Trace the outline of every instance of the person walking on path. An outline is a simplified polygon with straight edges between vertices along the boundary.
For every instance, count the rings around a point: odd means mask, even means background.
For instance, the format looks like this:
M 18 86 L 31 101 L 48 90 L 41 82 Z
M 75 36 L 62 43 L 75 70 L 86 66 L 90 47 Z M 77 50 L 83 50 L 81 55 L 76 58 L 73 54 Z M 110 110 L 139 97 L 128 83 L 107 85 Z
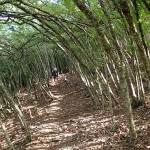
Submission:
M 54 82 L 55 82 L 58 76 L 58 72 L 57 68 L 54 68 L 52 71 L 52 75 Z

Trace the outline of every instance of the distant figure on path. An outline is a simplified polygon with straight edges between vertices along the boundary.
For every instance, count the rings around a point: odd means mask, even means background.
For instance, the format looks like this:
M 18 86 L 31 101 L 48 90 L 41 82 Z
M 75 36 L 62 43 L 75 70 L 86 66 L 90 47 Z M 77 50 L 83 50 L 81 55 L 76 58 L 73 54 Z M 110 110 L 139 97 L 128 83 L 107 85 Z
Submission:
M 56 80 L 58 76 L 58 72 L 57 68 L 54 68 L 52 71 L 52 76 L 54 80 L 55 83 L 55 79 Z

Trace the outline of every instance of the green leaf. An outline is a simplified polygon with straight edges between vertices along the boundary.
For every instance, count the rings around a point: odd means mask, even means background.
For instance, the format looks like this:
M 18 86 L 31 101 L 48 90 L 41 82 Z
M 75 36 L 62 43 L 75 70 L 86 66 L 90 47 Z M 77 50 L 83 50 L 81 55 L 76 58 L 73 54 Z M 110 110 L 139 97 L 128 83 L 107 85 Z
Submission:
M 69 11 L 73 11 L 75 8 L 75 3 L 74 5 L 73 1 L 69 0 L 64 0 L 64 5 Z

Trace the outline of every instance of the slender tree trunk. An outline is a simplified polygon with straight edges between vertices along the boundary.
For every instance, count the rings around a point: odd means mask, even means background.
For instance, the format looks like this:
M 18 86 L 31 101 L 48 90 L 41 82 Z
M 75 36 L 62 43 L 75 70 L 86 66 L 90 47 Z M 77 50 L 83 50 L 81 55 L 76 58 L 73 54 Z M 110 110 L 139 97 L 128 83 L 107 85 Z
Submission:
M 146 52 L 147 57 L 149 58 L 149 53 L 148 48 L 146 44 L 143 31 L 142 24 L 140 20 L 140 14 L 137 2 L 138 1 L 134 0 L 133 2 L 135 9 L 135 13 L 137 20 L 140 33 L 143 44 L 144 47 Z
M 130 31 L 130 34 L 133 35 L 134 38 L 138 49 L 139 54 L 140 54 L 141 61 L 142 61 L 148 77 L 150 81 L 150 68 L 148 60 L 146 53 L 146 51 L 143 45 L 143 43 L 138 33 L 134 23 L 132 17 L 130 13 L 129 7 L 126 1 L 127 0 L 121 0 L 120 2 L 119 0 L 120 7 L 122 11 L 122 12 L 126 19 L 128 23 Z
M 115 127 L 115 121 L 113 113 L 113 109 L 112 100 L 111 94 L 109 91 L 108 98 L 109 96 L 109 107 L 111 118 L 112 124 L 112 128 L 114 131 Z M 107 82 L 109 80 L 108 75 L 109 70 L 107 67 L 107 69 L 105 67 L 104 69 Z M 108 89 L 107 88 L 108 92 L 109 90 L 109 88 L 108 88 L 109 86 L 107 87 Z M 108 67 L 108 64 L 105 65 Z M 108 73 L 107 70 L 108 69 Z
M 0 125 L 2 128 L 4 135 L 6 141 L 11 150 L 15 150 L 15 148 L 12 143 L 10 139 L 5 126 L 3 122 L 2 121 L 1 116 L 0 118 Z
M 122 54 L 121 49 L 118 42 L 117 38 L 113 29 L 113 25 L 110 17 L 109 14 L 106 9 L 104 4 L 104 0 L 99 0 L 99 2 L 101 6 L 105 16 L 106 16 L 106 17 L 108 21 L 108 25 L 110 29 L 111 34 L 113 39 L 113 42 L 116 48 L 118 55 L 121 60 L 124 60 L 122 58 Z
M 118 59 L 119 58 L 115 56 L 112 50 L 112 47 L 108 39 L 101 28 L 101 24 L 99 23 L 99 19 L 93 15 L 92 11 L 90 11 L 88 7 L 86 5 L 84 1 L 78 0 L 73 0 L 76 5 L 85 15 L 91 22 L 93 26 L 97 32 L 98 36 L 99 35 L 101 46 L 102 44 L 105 51 L 111 58 L 111 59 L 115 60 L 114 62 L 117 68 L 119 68 Z
M 31 140 L 30 132 L 27 124 L 23 115 L 21 111 L 17 105 L 13 100 L 11 96 L 9 94 L 1 81 L 0 82 L 0 89 L 2 94 L 9 102 L 12 108 L 13 108 L 17 115 L 20 121 L 21 125 L 23 128 L 24 130 L 25 128 L 26 139 L 26 141 L 28 144 Z
M 122 73 L 121 71 L 122 75 L 121 83 L 122 81 L 122 86 L 121 91 L 122 89 L 122 95 L 123 93 L 122 97 L 124 101 L 125 107 L 125 113 L 127 120 L 128 127 L 129 129 L 130 139 L 133 140 L 131 139 L 135 139 L 137 138 L 137 134 L 135 129 L 135 125 L 133 119 L 132 111 L 131 102 L 129 96 L 129 92 L 126 78 L 128 78 L 127 73 L 127 71 L 125 67 L 122 67 Z

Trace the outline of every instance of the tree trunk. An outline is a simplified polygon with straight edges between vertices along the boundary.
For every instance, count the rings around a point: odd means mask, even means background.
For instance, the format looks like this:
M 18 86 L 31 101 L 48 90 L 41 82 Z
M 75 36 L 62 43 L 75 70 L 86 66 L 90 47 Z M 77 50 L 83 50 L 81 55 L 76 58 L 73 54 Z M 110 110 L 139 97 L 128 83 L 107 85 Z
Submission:
M 3 122 L 2 121 L 1 116 L 0 119 L 0 125 L 2 128 L 4 135 L 6 141 L 11 150 L 15 150 L 15 148 L 10 140 L 9 136 L 6 130 L 6 128 Z
M 140 37 L 133 21 L 132 17 L 130 13 L 129 7 L 126 1 L 127 0 L 123 0 L 119 1 L 121 3 L 119 3 L 123 14 L 125 17 L 128 23 L 130 31 L 130 34 L 133 35 L 134 38 L 137 46 L 138 51 L 140 55 L 141 61 L 142 61 L 148 77 L 150 81 L 150 68 L 148 60 L 146 53 L 146 51 L 143 45 L 142 39 Z
M 8 100 L 12 108 L 13 108 L 17 115 L 20 121 L 21 125 L 23 128 L 24 129 L 25 129 L 26 138 L 26 142 L 29 143 L 31 140 L 31 138 L 28 126 L 23 115 L 21 111 L 17 105 L 13 100 L 11 96 L 9 94 L 1 81 L 0 82 L 0 90 L 3 96 L 4 97 Z
M 121 71 L 122 75 L 121 83 L 122 81 L 122 86 L 121 88 L 122 92 L 123 96 L 122 94 L 122 99 L 124 100 L 125 108 L 125 113 L 127 120 L 128 127 L 129 129 L 130 139 L 132 140 L 137 138 L 137 134 L 135 129 L 135 125 L 133 119 L 132 111 L 131 102 L 129 96 L 129 94 L 127 82 L 126 78 L 128 78 L 127 71 L 125 67 L 122 67 L 122 73 Z

